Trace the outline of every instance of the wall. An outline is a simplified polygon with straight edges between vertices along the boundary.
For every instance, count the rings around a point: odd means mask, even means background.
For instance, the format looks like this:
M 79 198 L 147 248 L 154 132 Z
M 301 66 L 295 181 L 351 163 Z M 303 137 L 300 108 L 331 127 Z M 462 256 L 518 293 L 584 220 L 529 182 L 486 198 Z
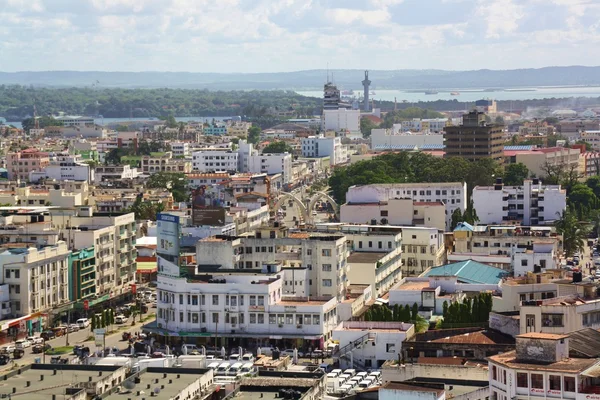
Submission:
M 503 333 L 510 336 L 514 337 L 520 333 L 520 328 L 519 319 L 511 316 L 491 312 L 489 315 L 489 328 Z
M 481 367 L 452 366 L 433 364 L 405 364 L 392 366 L 386 365 L 381 369 L 382 375 L 382 382 L 385 383 L 393 381 L 405 381 L 416 378 L 456 379 L 458 377 L 463 380 L 478 381 L 489 381 L 489 377 L 487 368 Z
M 436 392 L 415 389 L 416 390 L 402 389 L 395 389 L 383 387 L 379 389 L 379 400 L 446 400 L 445 390 L 439 397 Z

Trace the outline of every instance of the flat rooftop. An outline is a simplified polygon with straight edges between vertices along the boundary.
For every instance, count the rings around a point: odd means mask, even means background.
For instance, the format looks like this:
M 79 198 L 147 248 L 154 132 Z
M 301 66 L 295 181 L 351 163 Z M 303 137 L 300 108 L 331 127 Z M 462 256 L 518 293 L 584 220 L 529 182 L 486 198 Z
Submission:
M 489 360 L 503 365 L 509 368 L 513 369 L 538 371 L 538 370 L 550 372 L 561 372 L 572 373 L 581 372 L 587 369 L 597 363 L 597 359 L 569 358 L 553 363 L 543 363 L 517 359 L 515 350 L 488 357 Z
M 385 257 L 389 253 L 385 252 L 354 252 L 349 255 L 347 259 L 347 263 L 375 263 Z
M 393 286 L 393 290 L 409 291 L 413 291 L 422 290 L 430 287 L 430 282 L 428 281 L 409 281 L 400 284 L 394 287 Z
M 180 373 L 175 368 L 173 373 L 144 372 L 139 375 L 140 383 L 136 384 L 135 388 L 125 393 L 114 393 L 104 398 L 104 400 L 113 400 L 151 398 L 157 400 L 169 400 L 177 397 L 179 393 L 199 379 L 202 375 L 191 373 Z M 157 386 L 160 390 L 159 393 L 150 398 L 150 393 L 154 391 Z M 138 395 L 137 392 L 143 392 Z

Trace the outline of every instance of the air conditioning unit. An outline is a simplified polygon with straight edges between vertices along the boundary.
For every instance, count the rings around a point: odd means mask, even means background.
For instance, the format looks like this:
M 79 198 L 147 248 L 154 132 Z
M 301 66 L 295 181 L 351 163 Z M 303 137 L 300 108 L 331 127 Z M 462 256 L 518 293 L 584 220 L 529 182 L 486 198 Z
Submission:
M 283 327 L 283 324 L 280 323 L 278 326 L 281 328 Z

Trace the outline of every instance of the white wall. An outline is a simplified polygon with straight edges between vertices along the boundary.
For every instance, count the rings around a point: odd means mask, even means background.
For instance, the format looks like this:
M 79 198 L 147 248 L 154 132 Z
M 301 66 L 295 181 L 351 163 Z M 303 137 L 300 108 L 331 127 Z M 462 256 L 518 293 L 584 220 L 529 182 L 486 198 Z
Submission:
M 336 109 L 338 110 L 323 110 L 323 130 L 332 130 L 337 132 L 345 130 L 355 133 L 360 131 L 360 110 Z

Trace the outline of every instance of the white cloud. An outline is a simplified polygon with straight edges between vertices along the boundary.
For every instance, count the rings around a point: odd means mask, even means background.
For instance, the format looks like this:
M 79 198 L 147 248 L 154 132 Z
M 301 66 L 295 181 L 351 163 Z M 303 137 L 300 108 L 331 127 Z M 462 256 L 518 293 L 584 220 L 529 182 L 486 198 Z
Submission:
M 524 6 L 515 3 L 513 0 L 497 0 L 493 1 L 481 0 L 478 3 L 477 15 L 481 16 L 487 23 L 486 37 L 491 38 L 499 38 L 504 35 L 514 33 L 518 27 L 518 21 L 524 17 Z

